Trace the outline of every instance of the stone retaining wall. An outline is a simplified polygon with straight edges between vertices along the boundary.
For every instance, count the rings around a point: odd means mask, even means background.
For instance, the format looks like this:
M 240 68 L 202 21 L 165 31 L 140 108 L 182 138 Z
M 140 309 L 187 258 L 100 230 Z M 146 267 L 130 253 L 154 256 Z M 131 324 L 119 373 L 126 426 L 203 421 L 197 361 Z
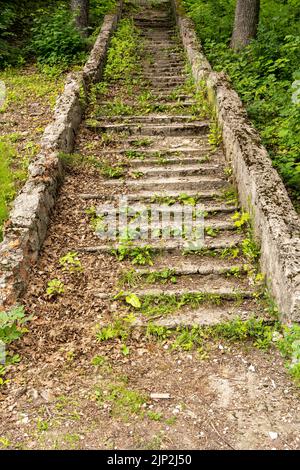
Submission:
M 215 73 L 204 55 L 191 20 L 186 17 L 180 4 L 180 0 L 172 0 L 173 7 L 182 40 L 196 83 L 205 80 L 207 85 L 209 98 L 215 107 L 219 124 L 222 130 L 224 151 L 227 160 L 231 163 L 242 207 L 252 215 L 254 232 L 260 243 L 261 249 L 261 270 L 265 274 L 269 288 L 277 303 L 281 313 L 281 319 L 286 322 L 300 321 L 300 230 L 299 217 L 295 211 L 282 181 L 277 172 L 272 166 L 268 153 L 261 143 L 260 137 L 256 130 L 250 124 L 245 110 L 238 95 L 231 87 L 224 73 Z
M 75 136 L 83 115 L 84 105 L 90 86 L 101 78 L 111 35 L 115 29 L 121 14 L 124 0 L 120 0 L 115 12 L 105 16 L 101 30 L 82 72 L 69 75 L 66 81 L 64 92 L 57 101 L 53 120 L 47 127 L 42 138 L 40 153 L 30 165 L 28 179 L 15 201 L 8 221 L 5 226 L 4 233 L 4 239 L 0 246 L 0 309 L 15 303 L 18 298 L 25 290 L 30 268 L 37 258 L 45 238 L 51 213 L 55 203 L 57 192 L 63 178 L 63 170 L 58 156 L 59 152 L 70 153 L 73 149 Z

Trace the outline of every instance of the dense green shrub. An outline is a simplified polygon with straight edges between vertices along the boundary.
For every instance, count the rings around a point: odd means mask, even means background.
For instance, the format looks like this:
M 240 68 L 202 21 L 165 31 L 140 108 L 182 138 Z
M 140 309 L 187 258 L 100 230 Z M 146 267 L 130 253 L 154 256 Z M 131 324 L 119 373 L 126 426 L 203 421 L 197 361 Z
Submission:
M 259 131 L 272 159 L 274 165 L 278 170 L 291 194 L 296 206 L 300 207 L 300 105 L 292 102 L 293 82 L 300 78 L 300 0 L 262 0 L 260 20 L 257 39 L 239 53 L 234 53 L 229 47 L 229 43 L 233 25 L 235 0 L 183 0 L 184 5 L 195 23 L 197 32 L 202 42 L 206 54 L 216 70 L 225 70 L 230 77 L 234 86 L 247 108 L 249 116 Z
M 2 239 L 2 230 L 3 224 L 7 217 L 8 211 L 8 204 L 12 199 L 15 193 L 13 174 L 10 167 L 11 160 L 13 156 L 13 151 L 9 144 L 4 143 L 0 141 L 0 242 Z
M 60 5 L 49 17 L 47 10 L 39 10 L 33 20 L 31 47 L 34 54 L 39 62 L 43 64 L 54 65 L 61 63 L 69 64 L 76 62 L 82 58 L 82 54 L 86 46 L 84 40 L 78 31 L 75 26 L 74 19 L 70 10 Z
M 75 29 L 70 9 L 70 0 L 26 0 L 0 0 L 0 68 L 4 68 L 10 65 L 19 65 L 31 57 L 37 57 L 40 63 L 49 65 L 62 63 L 67 64 L 81 61 L 86 45 Z M 91 37 L 87 44 L 91 43 L 99 30 L 104 15 L 113 9 L 116 4 L 116 0 L 90 0 L 90 29 Z

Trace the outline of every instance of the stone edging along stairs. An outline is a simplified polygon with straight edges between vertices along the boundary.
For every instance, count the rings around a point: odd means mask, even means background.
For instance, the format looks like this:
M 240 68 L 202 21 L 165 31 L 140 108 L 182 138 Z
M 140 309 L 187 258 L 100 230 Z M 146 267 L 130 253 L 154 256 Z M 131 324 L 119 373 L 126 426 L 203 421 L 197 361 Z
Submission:
M 111 198 L 124 190 L 130 201 L 150 201 L 154 192 L 157 196 L 175 198 L 182 194 L 200 197 L 208 214 L 206 224 L 216 234 L 205 237 L 205 250 L 217 253 L 240 246 L 244 235 L 234 229 L 232 217 L 237 208 L 236 203 L 225 204 L 221 196 L 229 188 L 224 169 L 227 164 L 220 149 L 212 154 L 207 162 L 209 121 L 192 118 L 189 113 L 194 97 L 183 93 L 173 103 L 169 92 L 185 81 L 184 61 L 180 53 L 167 51 L 173 44 L 174 25 L 163 9 L 155 12 L 147 10 L 147 2 L 143 2 L 145 11 L 134 17 L 135 23 L 142 31 L 146 44 L 154 58 L 154 66 L 143 70 L 143 76 L 150 82 L 156 102 L 172 107 L 180 101 L 183 115 L 160 113 L 143 116 L 99 118 L 92 126 L 87 122 L 87 129 L 92 133 L 107 133 L 120 136 L 117 149 L 120 154 L 128 152 L 134 139 L 150 136 L 154 143 L 140 150 L 147 156 L 142 161 L 131 159 L 130 166 L 143 177 L 135 178 L 128 177 L 125 181 L 99 181 L 99 187 L 111 192 Z M 215 74 L 202 54 L 191 23 L 183 16 L 177 3 L 171 0 L 182 40 L 196 83 L 201 79 L 206 78 L 211 100 L 215 103 L 222 132 L 226 159 L 231 163 L 243 207 L 252 214 L 255 233 L 261 244 L 261 265 L 285 321 L 300 320 L 299 289 L 300 262 L 299 223 L 283 184 L 271 164 L 266 152 L 260 144 L 258 136 L 248 123 L 239 98 L 230 88 L 222 74 Z M 0 251 L 2 273 L 0 280 L 0 305 L 11 304 L 25 288 L 28 264 L 35 261 L 45 236 L 50 211 L 54 204 L 57 186 L 62 173 L 56 152 L 72 150 L 74 135 L 81 119 L 81 109 L 79 104 L 80 84 L 87 88 L 100 79 L 110 35 L 115 27 L 123 5 L 121 1 L 118 13 L 107 17 L 83 75 L 83 79 L 74 80 L 65 86 L 71 90 L 61 99 L 55 127 L 57 134 L 53 141 L 50 127 L 44 137 L 44 152 L 30 169 L 30 177 L 15 204 Z M 227 276 L 234 268 L 242 269 L 243 259 L 236 261 L 204 256 L 199 260 L 195 254 L 183 257 L 175 240 L 166 240 L 163 245 L 159 242 L 151 244 L 153 249 L 162 252 L 153 269 L 173 269 L 179 279 L 176 285 L 160 289 L 144 288 L 136 292 L 140 296 L 202 294 L 208 298 L 217 297 L 223 300 L 227 306 L 202 307 L 162 320 L 170 325 L 218 322 L 238 315 L 246 319 L 254 312 L 255 291 L 246 276 L 238 280 L 233 276 Z M 79 251 L 91 253 L 108 252 L 112 246 L 100 245 L 73 247 Z M 104 199 L 101 191 L 81 194 L 82 201 Z M 242 307 L 231 303 L 238 295 L 242 300 Z M 157 150 L 164 155 L 164 161 L 157 164 Z M 124 130 L 129 135 L 124 149 Z M 166 53 L 159 52 L 166 46 Z M 152 272 L 150 267 L 145 274 Z
M 271 161 L 266 150 L 262 145 L 259 135 L 250 124 L 240 99 L 232 89 L 224 74 L 214 72 L 202 51 L 191 20 L 186 17 L 181 6 L 181 0 L 171 0 L 180 34 L 193 74 L 196 83 L 204 79 L 209 91 L 208 95 L 215 108 L 222 133 L 224 150 L 226 159 L 231 164 L 241 204 L 252 216 L 254 232 L 260 244 L 261 250 L 260 263 L 262 272 L 266 275 L 268 285 L 278 305 L 283 321 L 300 321 L 300 229 L 299 218 L 293 207 L 286 190 L 277 172 L 272 166 Z

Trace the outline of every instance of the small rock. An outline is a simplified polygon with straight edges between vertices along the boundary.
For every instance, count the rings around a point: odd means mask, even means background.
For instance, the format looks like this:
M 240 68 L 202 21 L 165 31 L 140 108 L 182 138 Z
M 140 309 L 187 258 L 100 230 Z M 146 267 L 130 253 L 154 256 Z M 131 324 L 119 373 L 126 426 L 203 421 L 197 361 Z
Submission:
M 268 432 L 269 436 L 272 440 L 276 440 L 278 437 L 278 433 L 276 432 L 269 432 L 269 434 Z
M 169 393 L 151 393 L 150 396 L 151 399 L 170 399 L 171 397 Z

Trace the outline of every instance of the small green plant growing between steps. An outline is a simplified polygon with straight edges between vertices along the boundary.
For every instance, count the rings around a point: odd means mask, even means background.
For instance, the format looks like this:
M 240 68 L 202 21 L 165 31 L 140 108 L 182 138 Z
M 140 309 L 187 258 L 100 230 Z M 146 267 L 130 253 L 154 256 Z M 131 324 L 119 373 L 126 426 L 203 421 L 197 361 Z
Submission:
M 232 217 L 232 218 L 234 221 L 234 226 L 239 230 L 243 229 L 245 227 L 249 227 L 250 221 L 250 214 L 247 212 L 243 212 L 245 211 L 239 212 L 237 211 Z
M 125 300 L 126 303 L 130 305 L 136 309 L 139 309 L 141 306 L 141 302 L 139 298 L 136 294 L 129 292 L 124 291 L 120 291 L 119 293 L 114 296 L 114 300 L 118 300 L 121 299 Z
M 104 177 L 112 179 L 117 179 L 121 178 L 125 175 L 125 171 L 123 166 L 119 165 L 112 165 L 102 164 L 101 173 Z
M 139 53 L 141 46 L 138 29 L 135 27 L 132 19 L 125 18 L 120 21 L 119 26 L 111 41 L 111 46 L 108 52 L 107 58 L 107 62 L 104 73 L 104 77 L 106 81 L 110 81 L 112 82 L 121 80 L 123 81 L 132 82 L 134 73 L 139 72 L 140 67 L 139 60 Z
M 116 249 L 112 249 L 111 253 L 116 256 L 119 261 L 124 261 L 122 260 L 129 259 L 133 264 L 144 265 L 153 265 L 153 251 L 151 246 L 146 245 L 141 247 L 135 246 L 129 242 L 126 242 L 119 245 Z
M 134 147 L 149 147 L 153 142 L 153 140 L 149 138 L 140 138 L 142 139 L 138 139 L 131 141 L 131 145 Z
M 77 252 L 68 252 L 66 255 L 62 256 L 59 260 L 59 264 L 62 266 L 63 270 L 72 273 L 78 272 L 82 272 L 83 268 Z
M 208 138 L 209 143 L 214 150 L 218 148 L 220 145 L 222 141 L 222 134 L 221 129 L 220 129 L 216 119 L 215 119 L 211 122 L 210 127 L 210 132 Z
M 90 221 L 90 225 L 92 229 L 96 232 L 104 229 L 105 227 L 104 221 L 104 217 L 103 215 L 99 215 L 97 214 L 97 210 L 95 206 L 91 206 L 90 208 L 86 209 L 85 213 L 88 215 Z
M 50 281 L 49 281 L 47 285 L 46 294 L 50 299 L 53 298 L 57 297 L 60 295 L 64 294 L 65 290 L 65 288 L 63 282 L 58 279 L 54 279 Z

